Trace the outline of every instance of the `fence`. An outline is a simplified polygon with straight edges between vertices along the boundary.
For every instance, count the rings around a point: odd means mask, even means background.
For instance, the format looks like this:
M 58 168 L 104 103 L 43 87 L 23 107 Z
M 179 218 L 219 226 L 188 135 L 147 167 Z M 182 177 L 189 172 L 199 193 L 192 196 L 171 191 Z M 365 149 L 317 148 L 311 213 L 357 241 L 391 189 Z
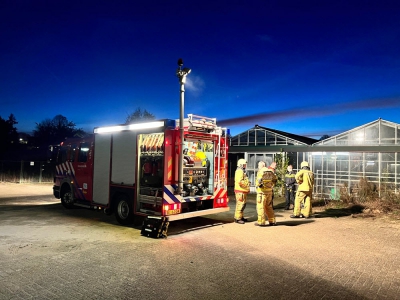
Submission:
M 54 174 L 54 165 L 45 161 L 0 161 L 0 182 L 27 183 L 38 183 L 53 182 Z

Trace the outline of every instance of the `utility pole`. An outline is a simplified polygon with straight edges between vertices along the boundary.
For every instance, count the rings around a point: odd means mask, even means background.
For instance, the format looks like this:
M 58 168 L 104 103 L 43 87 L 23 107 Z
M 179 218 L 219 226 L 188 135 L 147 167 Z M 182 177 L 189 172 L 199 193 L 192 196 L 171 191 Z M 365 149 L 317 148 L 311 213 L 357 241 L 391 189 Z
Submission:
M 185 91 L 184 86 L 186 82 L 186 77 L 192 70 L 188 68 L 182 68 L 183 62 L 182 58 L 178 58 L 178 67 L 176 73 L 180 83 L 180 115 L 179 124 L 180 132 L 179 159 L 180 159 L 179 163 L 178 188 L 175 194 L 182 194 L 183 190 L 183 157 L 184 135 L 184 93 Z

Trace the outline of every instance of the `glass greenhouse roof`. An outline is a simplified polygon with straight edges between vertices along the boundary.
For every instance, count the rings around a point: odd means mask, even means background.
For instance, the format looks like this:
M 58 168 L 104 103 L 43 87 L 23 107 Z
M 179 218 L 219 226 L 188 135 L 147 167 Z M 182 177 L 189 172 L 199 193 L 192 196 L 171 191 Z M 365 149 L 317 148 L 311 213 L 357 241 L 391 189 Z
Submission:
M 255 146 L 290 145 L 310 145 L 317 141 L 310 138 L 272 129 L 256 125 L 256 126 L 231 138 L 231 146 Z
M 400 125 L 398 124 L 380 119 L 372 122 L 337 135 L 315 143 L 314 146 L 367 146 L 390 145 L 400 144 Z

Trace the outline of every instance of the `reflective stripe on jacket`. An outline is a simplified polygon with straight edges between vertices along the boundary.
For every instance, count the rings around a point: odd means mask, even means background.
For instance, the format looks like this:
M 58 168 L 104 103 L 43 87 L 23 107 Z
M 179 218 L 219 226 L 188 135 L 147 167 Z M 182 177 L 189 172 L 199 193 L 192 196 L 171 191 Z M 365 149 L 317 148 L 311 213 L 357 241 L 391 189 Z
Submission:
M 289 186 L 292 185 L 294 185 L 296 183 L 295 174 L 292 170 L 291 172 L 287 172 L 285 175 L 285 184 Z
M 235 192 L 248 193 L 250 190 L 250 183 L 248 178 L 246 174 L 241 168 L 237 168 L 237 169 L 235 172 L 235 189 L 234 187 Z

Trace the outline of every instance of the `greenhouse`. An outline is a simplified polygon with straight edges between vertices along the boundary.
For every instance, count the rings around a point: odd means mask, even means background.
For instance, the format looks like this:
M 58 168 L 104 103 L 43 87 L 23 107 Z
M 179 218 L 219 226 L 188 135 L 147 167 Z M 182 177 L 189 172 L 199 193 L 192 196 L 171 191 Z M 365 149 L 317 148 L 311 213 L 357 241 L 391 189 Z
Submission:
M 284 154 L 297 171 L 302 160 L 308 161 L 315 175 L 314 198 L 333 199 L 339 199 L 341 193 L 356 196 L 361 184 L 367 182 L 372 191 L 379 193 L 385 188 L 397 193 L 400 180 L 400 124 L 379 119 L 377 120 L 321 141 L 259 126 L 257 125 L 247 131 L 232 137 L 229 152 L 229 175 L 231 185 L 237 159 L 243 157 L 248 161 L 248 174 L 252 184 L 252 190 L 254 193 L 254 175 L 257 170 L 258 161 L 263 160 L 268 164 L 275 160 L 277 154 Z
M 314 192 L 316 196 L 338 199 L 341 193 L 345 192 L 356 197 L 361 184 L 368 181 L 371 190 L 378 193 L 388 188 L 397 194 L 400 181 L 400 125 L 389 121 L 379 119 L 375 121 L 353 129 L 322 141 L 313 144 L 313 150 L 310 154 L 309 161 L 316 176 L 316 182 Z M 314 151 L 320 149 L 324 151 Z

